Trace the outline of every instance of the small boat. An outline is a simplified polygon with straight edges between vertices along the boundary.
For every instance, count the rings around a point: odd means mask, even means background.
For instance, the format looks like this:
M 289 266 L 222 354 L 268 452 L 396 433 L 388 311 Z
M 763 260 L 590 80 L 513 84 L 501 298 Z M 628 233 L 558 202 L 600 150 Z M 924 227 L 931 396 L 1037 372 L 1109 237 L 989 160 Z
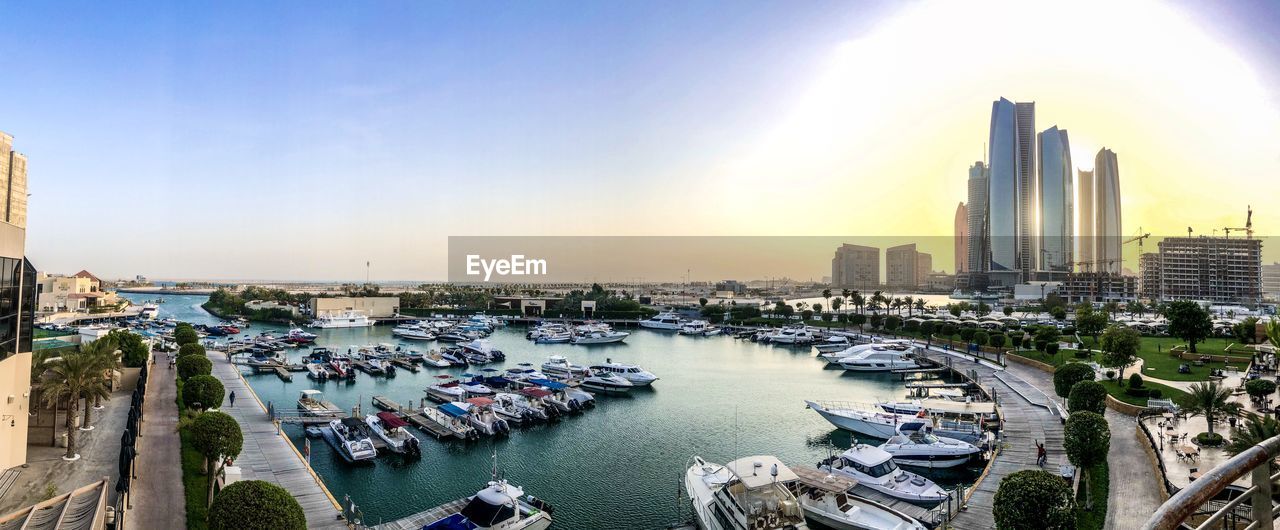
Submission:
M 877 502 L 854 495 L 849 491 L 858 484 L 851 479 L 805 467 L 791 469 L 799 479 L 784 483 L 798 500 L 804 512 L 806 519 L 836 530 L 926 530 L 925 526 L 910 516 Z
M 805 326 L 792 326 L 783 328 L 772 334 L 767 335 L 767 341 L 771 343 L 790 345 L 810 344 L 815 341 L 815 337 Z
M 452 366 L 452 362 L 444 358 L 439 352 L 433 350 L 426 354 L 422 355 L 421 359 L 423 364 L 439 368 L 445 368 Z
M 339 378 L 346 378 L 350 379 L 355 377 L 355 372 L 348 358 L 344 356 L 334 356 L 330 362 L 330 367 L 332 368 Z
M 850 340 L 846 337 L 842 336 L 830 336 L 824 340 L 813 345 L 819 353 L 829 353 L 841 351 L 847 349 L 852 345 Z
M 586 375 L 588 369 L 583 366 L 573 364 L 564 357 L 559 355 L 552 355 L 541 366 L 541 371 L 546 374 L 553 377 L 568 378 L 578 377 Z
M 465 504 L 454 501 L 431 510 L 431 514 L 438 514 L 444 516 L 421 527 L 421 530 L 545 530 L 552 524 L 552 506 L 531 495 L 525 495 L 522 489 L 496 477 L 485 488 L 465 500 Z
M 510 433 L 509 424 L 491 411 L 486 410 L 472 402 L 467 402 L 450 402 L 439 405 L 435 408 L 447 416 L 463 421 L 468 424 L 479 433 L 491 436 Z
M 949 494 L 930 480 L 919 475 L 901 469 L 894 463 L 892 455 L 880 448 L 864 444 L 857 444 L 840 455 L 827 458 L 820 462 L 818 470 L 855 480 L 861 485 L 890 496 L 928 507 L 934 506 L 945 500 Z
M 664 311 L 648 319 L 639 320 L 638 325 L 645 328 L 652 329 L 670 331 L 678 331 L 681 327 L 683 321 L 676 313 L 669 311 Z
M 286 342 L 297 345 L 309 344 L 315 342 L 317 335 L 305 331 L 301 328 L 291 325 L 287 334 L 283 340 Z
M 616 343 L 624 341 L 631 333 L 609 330 L 591 330 L 573 335 L 571 342 L 577 345 L 590 345 Z
M 606 359 L 606 363 L 589 366 L 589 370 L 594 373 L 610 373 L 623 378 L 630 382 L 634 386 L 646 386 L 651 384 L 658 379 L 655 375 L 638 366 L 624 363 L 615 363 L 610 359 Z
M 383 411 L 375 414 L 366 416 L 365 422 L 371 432 L 386 443 L 387 447 L 394 452 L 414 456 L 421 456 L 420 440 L 408 429 L 409 423 L 392 412 Z
M 455 348 L 453 349 L 446 349 L 440 352 L 439 354 L 442 359 L 447 361 L 452 365 L 466 366 L 470 364 L 467 357 L 460 348 Z
M 685 335 L 703 336 L 710 328 L 710 323 L 705 320 L 692 320 L 682 325 L 678 331 L 678 334 Z
M 474 439 L 478 438 L 479 434 L 475 429 L 464 420 L 459 418 L 448 415 L 434 407 L 424 407 L 421 412 L 422 417 L 440 426 L 449 432 L 456 438 L 464 440 Z
M 323 315 L 312 321 L 309 326 L 313 328 L 327 329 L 340 328 L 367 327 L 373 326 L 376 321 L 361 313 L 354 311 L 347 311 L 339 313 Z
M 880 372 L 919 367 L 918 363 L 910 356 L 914 351 L 915 347 L 909 346 L 904 348 L 893 346 L 877 346 L 870 348 L 841 359 L 838 363 L 845 370 L 861 372 Z
M 462 345 L 463 350 L 482 356 L 487 360 L 484 362 L 500 362 L 506 359 L 505 354 L 494 346 L 492 342 L 486 339 L 477 339 Z
M 448 375 L 435 376 L 442 381 L 427 387 L 424 391 L 430 399 L 439 402 L 462 401 L 466 396 L 466 392 L 460 385 L 459 381 Z
M 376 457 L 376 449 L 369 435 L 367 426 L 358 419 L 354 418 L 341 418 L 330 421 L 327 428 L 322 431 L 322 435 L 337 451 L 345 460 L 351 463 L 370 461 Z
M 392 329 L 392 334 L 403 339 L 410 340 L 417 340 L 428 341 L 437 339 L 436 335 L 429 330 L 422 328 L 415 324 L 401 324 Z
M 686 472 L 684 484 L 700 528 L 707 530 L 808 530 L 801 504 L 786 484 L 799 478 L 775 457 L 762 455 L 742 458 L 725 465 L 711 464 L 698 455 L 694 457 L 693 464 Z
M 309 376 L 313 379 L 322 382 L 327 381 L 330 373 L 329 369 L 322 363 L 316 362 L 308 362 L 305 366 Z
M 536 344 L 557 344 L 568 343 L 572 341 L 574 337 L 572 333 L 566 330 L 566 331 L 544 333 L 538 336 L 533 339 Z
M 966 464 L 979 455 L 981 451 L 977 446 L 956 439 L 936 436 L 932 432 L 932 425 L 926 420 L 898 424 L 897 434 L 878 447 L 893 456 L 893 461 L 901 465 L 931 468 L 950 468 Z
M 543 398 L 545 402 L 555 407 L 562 413 L 580 412 L 594 405 L 594 396 L 587 392 L 570 387 L 563 383 L 542 379 L 532 379 L 528 381 L 550 392 Z M 522 393 L 531 389 L 522 389 Z
M 449 331 L 442 333 L 437 336 L 437 340 L 444 342 L 463 342 L 472 340 L 474 338 L 467 335 L 463 332 L 459 330 L 449 330 Z
M 524 424 L 533 421 L 545 421 L 553 417 L 541 403 L 541 398 L 536 398 L 525 394 L 501 393 L 495 395 L 494 410 L 504 415 L 518 415 Z M 541 393 L 550 394 L 545 389 L 524 389 L 533 391 L 536 396 Z
M 589 389 L 613 393 L 622 393 L 629 392 L 635 385 L 626 379 L 616 374 L 608 372 L 600 372 L 588 371 L 581 381 L 581 386 Z
M 301 415 L 310 416 L 329 417 L 343 414 L 342 410 L 334 404 L 328 401 L 323 401 L 321 390 L 311 389 L 303 389 L 297 403 Z

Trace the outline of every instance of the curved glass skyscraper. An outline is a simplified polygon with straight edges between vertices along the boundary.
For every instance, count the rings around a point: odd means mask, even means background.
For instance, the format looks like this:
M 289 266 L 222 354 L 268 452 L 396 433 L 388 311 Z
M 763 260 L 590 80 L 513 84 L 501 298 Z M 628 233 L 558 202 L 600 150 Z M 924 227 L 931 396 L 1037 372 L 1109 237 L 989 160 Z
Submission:
M 994 273 L 1019 270 L 1020 186 L 1018 128 L 1015 104 L 1004 98 L 993 102 L 989 138 L 988 199 L 988 238 L 990 262 L 988 270 Z
M 1065 272 L 1070 270 L 1073 245 L 1073 202 L 1072 177 L 1073 171 L 1067 131 L 1054 126 L 1038 134 L 1040 234 L 1040 270 Z
M 1122 269 L 1122 233 L 1118 168 L 1117 155 L 1109 149 L 1103 148 L 1096 154 L 1094 171 L 1095 183 L 1095 234 L 1097 241 L 1095 249 L 1100 271 L 1119 273 Z

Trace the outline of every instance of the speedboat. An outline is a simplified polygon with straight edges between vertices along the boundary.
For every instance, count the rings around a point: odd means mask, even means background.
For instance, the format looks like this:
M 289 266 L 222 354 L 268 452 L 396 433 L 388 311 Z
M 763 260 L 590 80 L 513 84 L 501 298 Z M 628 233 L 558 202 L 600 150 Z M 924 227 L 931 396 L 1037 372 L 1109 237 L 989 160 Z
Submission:
M 592 365 L 589 369 L 595 373 L 611 373 L 627 380 L 634 386 L 647 386 L 659 379 L 655 375 L 638 366 L 629 364 L 612 362 L 611 359 L 606 359 L 606 363 L 602 364 Z
M 435 407 L 428 406 L 421 409 L 421 415 L 429 421 L 443 428 L 450 433 L 453 437 L 464 440 L 476 439 L 480 435 L 469 423 L 462 419 L 448 415 Z
M 889 496 L 927 507 L 935 506 L 945 500 L 949 494 L 930 480 L 919 475 L 903 470 L 896 465 L 891 454 L 879 448 L 864 444 L 857 444 L 840 455 L 827 458 L 820 462 L 818 469 L 836 475 L 856 480 L 859 484 Z
M 315 342 L 317 335 L 306 331 L 301 328 L 291 324 L 287 334 L 283 340 L 286 342 L 297 345 L 308 344 Z
M 574 334 L 572 340 L 572 344 L 585 345 L 604 344 L 621 342 L 629 336 L 629 333 L 625 332 L 609 330 L 593 330 Z
M 762 455 L 742 458 L 725 465 L 711 464 L 698 455 L 694 457 L 693 464 L 686 472 L 684 484 L 700 528 L 707 530 L 808 530 L 801 504 L 785 485 L 799 478 L 775 457 Z
M 462 345 L 462 348 L 467 351 L 482 356 L 490 362 L 504 361 L 506 357 L 504 353 L 496 348 L 491 341 L 484 339 L 477 339 Z
M 525 401 L 534 413 L 535 418 L 545 420 L 558 417 L 565 411 L 550 400 L 553 395 L 551 391 L 544 388 L 534 388 L 530 387 L 519 390 L 518 395 L 524 397 Z
M 539 404 L 541 400 L 525 394 L 499 393 L 494 396 L 494 411 L 506 415 L 518 415 L 524 423 L 533 420 L 549 420 L 550 416 L 545 408 Z M 526 389 L 537 391 L 534 393 L 550 393 L 540 389 Z M 537 399 L 537 404 L 533 401 Z
M 401 324 L 392 329 L 392 335 L 408 340 L 422 340 L 427 341 L 436 339 L 436 335 L 430 331 L 414 324 Z
M 459 348 L 455 348 L 451 349 L 446 349 L 441 351 L 440 354 L 441 358 L 447 361 L 453 365 L 457 365 L 466 366 L 470 364 L 464 352 Z
M 711 326 L 707 320 L 691 320 L 680 327 L 678 333 L 682 335 L 694 335 L 701 336 L 705 334 Z
M 365 421 L 369 428 L 374 434 L 385 442 L 388 448 L 397 453 L 406 454 L 416 456 L 421 456 L 420 440 L 408 429 L 409 423 L 392 412 L 383 411 L 373 415 L 366 416 Z
M 469 396 L 492 396 L 495 392 L 491 387 L 481 382 L 483 380 L 478 377 L 472 380 L 459 382 L 459 387 Z
M 355 372 L 348 358 L 344 356 L 333 356 L 330 361 L 330 367 L 332 368 L 339 378 L 355 378 Z
M 421 530 L 546 530 L 552 523 L 552 506 L 531 495 L 525 495 L 522 489 L 503 480 L 494 479 L 487 487 L 468 498 L 450 502 L 429 512 L 444 516 L 421 527 Z
M 851 494 L 850 490 L 856 486 L 856 482 L 847 478 L 805 467 L 798 467 L 791 470 L 798 476 L 798 480 L 785 483 L 799 501 L 807 519 L 837 530 L 926 530 L 925 526 L 915 519 L 886 505 Z
M 871 348 L 841 359 L 838 364 L 846 370 L 864 372 L 879 372 L 920 367 L 918 363 L 908 356 L 914 351 L 914 347 L 909 346 L 891 345 L 885 346 L 877 345 Z
M 894 461 L 901 465 L 931 468 L 948 468 L 964 465 L 980 453 L 980 449 L 972 444 L 951 438 L 935 436 L 932 432 L 931 423 L 926 420 L 898 424 L 897 433 L 879 448 L 892 455 Z
M 305 366 L 309 376 L 313 379 L 319 381 L 327 381 L 330 373 L 329 369 L 323 363 L 317 362 L 308 362 Z
M 459 381 L 448 375 L 435 376 L 442 381 L 427 387 L 424 391 L 430 399 L 439 402 L 462 401 L 465 397 L 466 392 L 460 385 Z
M 630 381 L 616 374 L 609 372 L 595 372 L 589 370 L 583 378 L 581 382 L 581 386 L 594 390 L 615 393 L 622 393 L 630 391 L 635 386 Z
M 645 328 L 651 329 L 673 331 L 677 331 L 681 328 L 682 320 L 676 313 L 669 311 L 664 311 L 648 319 L 639 320 L 638 325 Z
M 352 463 L 373 460 L 376 456 L 376 449 L 367 432 L 367 426 L 358 419 L 354 418 L 341 418 L 330 421 L 327 429 L 322 430 L 322 435 L 338 452 L 346 460 Z
M 542 379 L 529 379 L 529 383 L 537 385 L 549 392 L 542 398 L 545 402 L 555 407 L 561 412 L 565 413 L 574 412 L 579 412 L 594 405 L 594 396 L 587 392 L 570 387 L 563 383 Z M 532 395 L 526 391 L 535 389 L 522 389 L 521 393 Z
M 582 366 L 573 364 L 564 357 L 559 355 L 552 355 L 541 366 L 542 372 L 553 377 L 569 378 L 582 376 L 586 374 L 587 368 Z
M 486 407 L 476 403 L 492 403 L 488 398 L 474 398 L 464 402 L 450 402 L 435 407 L 448 416 L 462 420 L 481 433 L 490 436 L 510 433 L 509 424 Z
M 437 340 L 445 342 L 463 342 L 473 340 L 473 338 L 469 336 L 462 331 L 457 329 L 452 329 L 437 335 Z
M 422 363 L 439 368 L 445 368 L 451 366 L 452 362 L 444 358 L 439 352 L 433 350 L 430 352 L 422 356 Z
M 877 348 L 882 348 L 897 349 L 905 352 L 911 345 L 911 341 L 904 339 L 891 339 L 881 342 L 860 344 L 856 344 L 837 351 L 820 353 L 818 357 L 830 364 L 837 364 L 844 359 L 863 352 Z

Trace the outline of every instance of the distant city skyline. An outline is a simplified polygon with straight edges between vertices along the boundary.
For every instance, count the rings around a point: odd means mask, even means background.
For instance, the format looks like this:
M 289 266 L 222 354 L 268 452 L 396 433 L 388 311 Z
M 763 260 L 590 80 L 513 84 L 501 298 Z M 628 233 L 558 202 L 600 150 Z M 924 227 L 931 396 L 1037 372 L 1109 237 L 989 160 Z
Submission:
M 1260 236 L 1280 230 L 1270 205 L 1280 204 L 1280 70 L 1280 5 L 1253 0 L 1208 5 L 1186 1 L 1058 4 L 918 2 L 817 2 L 799 6 L 758 2 L 695 6 L 531 4 L 274 5 L 234 1 L 213 6 L 186 4 L 6 4 L 8 37 L 0 68 L 22 75 L 0 84 L 0 125 L 30 159 L 29 258 L 49 272 L 89 270 L 105 277 L 332 280 L 365 278 L 365 261 L 375 262 L 373 279 L 445 279 L 447 237 L 462 235 L 951 235 L 957 198 L 970 204 L 964 172 L 985 154 L 992 98 L 1036 103 L 1033 136 L 1053 125 L 1069 130 L 1075 170 L 1090 171 L 1093 155 L 1106 146 L 1123 158 L 1123 230 L 1171 234 L 1239 225 L 1250 202 Z M 830 247 L 817 263 L 776 270 L 777 276 L 820 277 L 829 273 Z M 935 269 L 955 270 L 954 249 L 930 249 Z M 1090 38 L 1067 42 L 1042 35 L 1071 35 L 1087 26 Z M 1024 268 L 1034 252 L 1010 258 L 1010 267 Z M 984 25 L 1005 28 L 1005 32 L 973 32 Z

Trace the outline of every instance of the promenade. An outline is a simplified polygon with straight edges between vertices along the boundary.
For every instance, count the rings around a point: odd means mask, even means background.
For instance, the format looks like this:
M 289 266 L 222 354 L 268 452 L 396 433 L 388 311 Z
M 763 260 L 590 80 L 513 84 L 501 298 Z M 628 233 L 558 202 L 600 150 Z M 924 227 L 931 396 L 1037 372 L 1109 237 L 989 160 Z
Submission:
M 138 443 L 137 472 L 139 479 L 132 484 L 132 507 L 125 518 L 125 529 L 186 528 L 186 515 L 181 503 L 183 490 L 179 435 L 177 431 L 178 411 L 176 400 L 176 371 L 165 367 L 163 363 L 151 364 L 144 405 L 144 418 Z
M 277 427 L 269 418 L 266 409 L 240 375 L 237 367 L 229 362 L 222 352 L 211 351 L 208 355 L 213 364 L 212 374 L 222 382 L 228 395 L 233 392 L 237 397 L 237 405 L 232 407 L 225 403 L 219 410 L 232 416 L 239 422 L 244 438 L 243 448 L 234 465 L 241 467 L 242 480 L 262 480 L 276 484 L 286 489 L 301 505 L 306 515 L 309 529 L 344 529 L 348 526 L 339 518 L 340 512 L 334 501 L 284 434 L 278 432 Z

